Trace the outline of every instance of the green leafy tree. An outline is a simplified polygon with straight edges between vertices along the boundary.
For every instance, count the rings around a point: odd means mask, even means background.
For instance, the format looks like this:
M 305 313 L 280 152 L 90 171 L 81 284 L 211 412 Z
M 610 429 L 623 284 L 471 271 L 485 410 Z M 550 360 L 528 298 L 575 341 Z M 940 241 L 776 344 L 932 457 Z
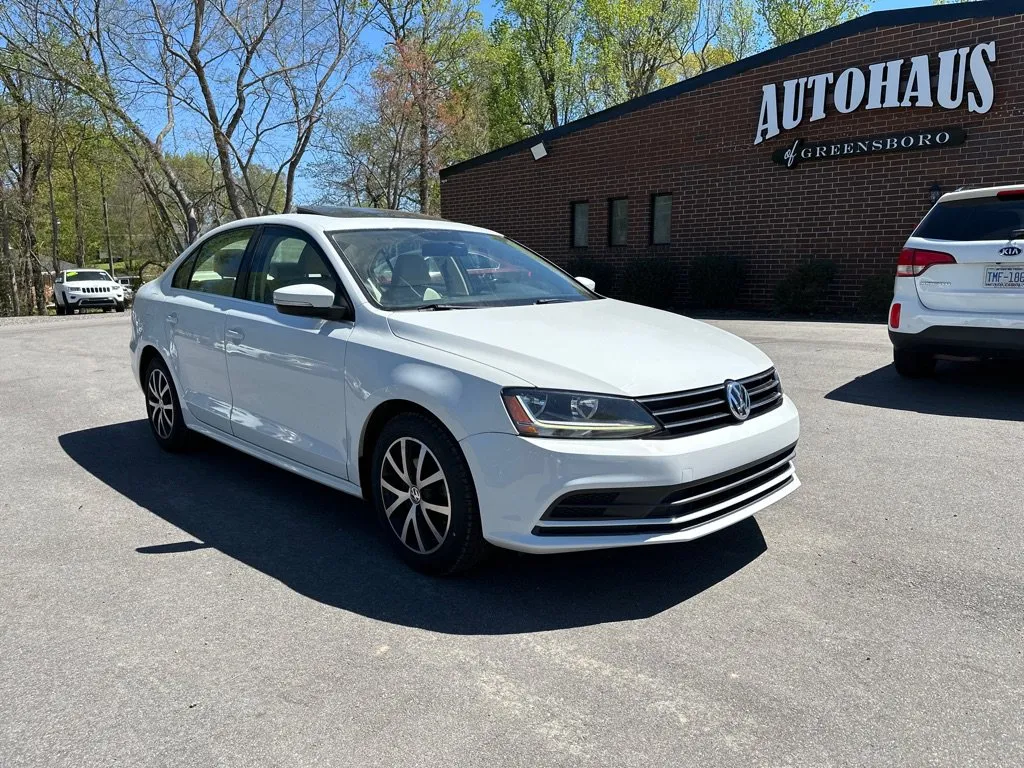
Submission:
M 585 29 L 582 0 L 504 0 L 490 36 L 496 49 L 495 81 L 488 102 L 497 135 L 513 137 L 522 133 L 531 134 L 555 127 L 589 113 L 597 104 L 592 96 L 588 76 L 590 69 L 584 59 L 584 41 Z M 495 88 L 506 89 L 505 93 L 496 92 Z
M 866 12 L 868 5 L 860 0 L 758 0 L 758 11 L 773 46 L 781 45 L 847 21 Z
M 593 51 L 600 83 L 607 103 L 616 103 L 643 95 L 677 80 L 686 55 L 693 51 L 703 31 L 700 0 L 585 0 L 585 13 L 587 20 L 587 44 Z

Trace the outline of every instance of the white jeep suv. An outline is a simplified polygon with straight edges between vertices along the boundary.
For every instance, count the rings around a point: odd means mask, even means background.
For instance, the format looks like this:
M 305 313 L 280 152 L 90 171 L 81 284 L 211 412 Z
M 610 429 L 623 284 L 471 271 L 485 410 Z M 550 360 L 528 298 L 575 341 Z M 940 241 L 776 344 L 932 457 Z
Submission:
M 105 270 L 89 269 L 67 270 L 60 273 L 54 282 L 54 298 L 55 308 L 58 315 L 72 314 L 77 311 L 89 308 L 100 308 L 106 311 L 115 310 L 119 312 L 125 312 L 125 299 L 124 286 L 112 278 Z
M 799 487 L 793 463 L 799 431 L 798 415 L 768 357 L 754 346 L 717 328 L 666 312 L 608 299 L 523 247 L 487 229 L 389 212 L 334 208 L 321 214 L 289 214 L 236 221 L 210 232 L 135 295 L 130 346 L 134 371 L 144 393 L 150 427 L 161 447 L 178 450 L 192 430 L 298 474 L 371 501 L 396 551 L 416 568 L 444 574 L 465 568 L 481 555 L 485 542 L 527 552 L 555 552 L 692 540 L 736 523 L 780 500 Z
M 943 195 L 918 226 L 899 255 L 894 297 L 889 313 L 889 333 L 894 349 L 894 364 L 900 375 L 918 377 L 933 373 L 937 356 L 963 358 L 1024 357 L 1024 185 L 958 191 Z

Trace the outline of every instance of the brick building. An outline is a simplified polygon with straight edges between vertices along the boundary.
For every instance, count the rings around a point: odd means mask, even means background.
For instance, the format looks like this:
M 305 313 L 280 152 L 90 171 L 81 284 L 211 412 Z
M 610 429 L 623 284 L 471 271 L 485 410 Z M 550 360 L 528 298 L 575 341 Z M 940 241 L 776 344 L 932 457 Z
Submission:
M 831 310 L 851 310 L 870 277 L 893 272 L 898 251 L 937 193 L 965 186 L 1024 182 L 1024 0 L 991 0 L 873 13 L 445 169 L 440 173 L 443 216 L 496 229 L 562 264 L 582 255 L 624 268 L 637 257 L 656 255 L 685 262 L 704 254 L 732 254 L 744 259 L 746 277 L 740 302 L 747 307 L 769 307 L 775 284 L 800 261 L 810 258 L 832 260 L 838 270 L 827 300 Z M 678 299 L 687 299 L 686 280 L 680 280 Z

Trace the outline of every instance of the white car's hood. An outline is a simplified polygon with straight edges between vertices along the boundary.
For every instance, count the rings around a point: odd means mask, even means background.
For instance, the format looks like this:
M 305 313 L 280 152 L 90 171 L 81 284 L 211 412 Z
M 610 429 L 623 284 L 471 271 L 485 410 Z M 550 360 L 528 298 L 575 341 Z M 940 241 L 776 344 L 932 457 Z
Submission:
M 675 314 L 609 299 L 568 303 L 442 311 L 403 311 L 390 314 L 389 324 L 394 335 L 483 363 L 541 387 L 640 396 L 692 389 L 760 373 L 772 366 L 770 360 L 753 345 L 718 328 Z

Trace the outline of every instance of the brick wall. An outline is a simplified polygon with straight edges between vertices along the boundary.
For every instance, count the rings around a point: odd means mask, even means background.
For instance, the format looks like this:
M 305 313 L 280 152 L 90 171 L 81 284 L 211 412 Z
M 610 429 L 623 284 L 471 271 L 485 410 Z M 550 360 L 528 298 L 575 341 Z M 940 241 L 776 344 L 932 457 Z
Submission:
M 774 286 L 794 264 L 807 257 L 832 259 L 839 270 L 828 301 L 831 311 L 853 310 L 864 281 L 872 275 L 893 271 L 901 245 L 930 206 L 929 190 L 937 181 L 946 192 L 963 185 L 991 185 L 1024 181 L 1024 15 L 893 26 L 855 34 L 546 142 L 550 156 L 535 163 L 528 149 L 447 175 L 442 182 L 442 209 L 444 217 L 496 229 L 562 264 L 575 255 L 597 258 L 622 266 L 639 257 L 657 254 L 683 262 L 706 253 L 734 253 L 747 260 L 747 276 L 742 303 L 751 308 L 770 307 Z M 939 51 L 996 40 L 998 60 L 990 65 L 995 91 L 995 104 L 985 116 L 968 112 L 966 102 L 956 111 L 926 108 L 885 109 L 839 114 L 829 104 L 827 118 L 811 123 L 808 97 L 802 125 L 754 147 L 763 84 L 776 82 L 781 103 L 783 80 L 853 67 L 929 53 L 935 83 Z M 815 142 L 948 126 L 965 128 L 968 140 L 960 147 L 819 160 L 788 169 L 771 161 L 771 153 L 798 138 Z M 650 196 L 657 192 L 673 192 L 672 244 L 650 246 Z M 628 245 L 608 246 L 608 198 L 629 197 Z M 590 201 L 589 247 L 579 250 L 570 245 L 570 201 Z M 678 289 L 679 301 L 686 302 L 685 282 Z

